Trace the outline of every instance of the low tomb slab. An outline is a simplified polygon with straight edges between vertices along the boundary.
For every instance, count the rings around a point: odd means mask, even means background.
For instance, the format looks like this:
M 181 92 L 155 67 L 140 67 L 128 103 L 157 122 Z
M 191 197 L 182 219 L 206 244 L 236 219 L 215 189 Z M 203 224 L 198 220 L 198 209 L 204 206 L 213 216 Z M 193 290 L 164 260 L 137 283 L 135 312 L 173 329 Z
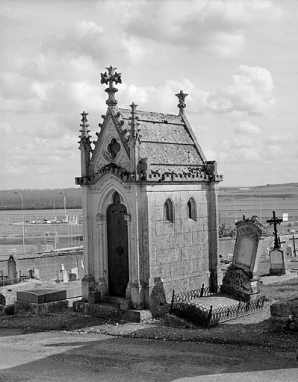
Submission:
M 66 295 L 66 290 L 48 289 L 35 289 L 33 290 L 17 292 L 17 300 L 20 301 L 29 303 L 40 304 L 58 301 L 64 300 L 67 298 Z

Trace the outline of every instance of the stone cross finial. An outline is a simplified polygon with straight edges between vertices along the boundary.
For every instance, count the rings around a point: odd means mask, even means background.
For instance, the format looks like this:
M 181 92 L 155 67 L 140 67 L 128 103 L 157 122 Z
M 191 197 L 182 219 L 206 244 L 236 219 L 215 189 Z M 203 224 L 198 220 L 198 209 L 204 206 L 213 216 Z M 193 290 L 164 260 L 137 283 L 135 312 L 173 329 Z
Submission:
M 186 96 L 188 96 L 188 94 L 184 93 L 181 89 L 180 92 L 176 94 L 174 94 L 178 97 L 179 103 L 178 105 L 177 105 L 180 111 L 180 114 L 183 115 L 184 113 L 184 108 L 186 107 L 185 100 Z
M 113 82 L 115 82 L 115 84 L 120 83 L 122 83 L 121 77 L 121 73 L 118 73 L 114 70 L 118 69 L 111 66 L 105 69 L 109 70 L 108 71 L 108 74 L 106 71 L 103 75 L 101 72 L 101 84 L 107 84 L 110 86 L 104 90 L 108 93 L 109 98 L 105 103 L 109 106 L 114 106 L 118 103 L 116 99 L 114 94 L 119 90 L 113 87 Z
M 89 135 L 88 134 L 90 130 L 88 130 L 88 126 L 89 126 L 87 118 L 87 115 L 90 114 L 83 111 L 81 114 L 82 115 L 82 119 L 81 120 L 82 124 L 80 124 L 80 125 L 82 129 L 80 131 L 81 133 L 80 138 L 87 137 L 88 139 Z

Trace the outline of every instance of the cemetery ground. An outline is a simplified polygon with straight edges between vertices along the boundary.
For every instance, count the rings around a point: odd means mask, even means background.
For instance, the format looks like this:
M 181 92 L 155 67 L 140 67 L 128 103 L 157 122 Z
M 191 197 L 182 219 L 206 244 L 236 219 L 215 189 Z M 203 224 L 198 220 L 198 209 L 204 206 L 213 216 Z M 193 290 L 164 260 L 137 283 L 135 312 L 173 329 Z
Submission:
M 20 313 L 16 315 L 10 315 L 0 316 L 0 330 L 7 329 L 20 329 L 23 333 L 28 334 L 36 332 L 51 331 L 70 332 L 74 334 L 102 334 L 119 337 L 146 339 L 161 341 L 184 342 L 199 342 L 236 345 L 241 346 L 254 346 L 271 349 L 277 351 L 294 353 L 298 347 L 298 332 L 292 332 L 288 330 L 277 332 L 270 327 L 270 304 L 298 293 L 298 277 L 276 282 L 280 277 L 276 276 L 274 284 L 266 284 L 265 279 L 262 287 L 261 294 L 266 296 L 265 306 L 262 311 L 220 324 L 209 329 L 195 327 L 190 324 L 169 324 L 167 317 L 158 319 L 153 319 L 140 323 L 127 323 L 123 321 L 118 321 L 103 319 L 77 313 L 70 309 L 60 312 L 37 315 L 29 313 Z
M 0 382 L 44 382 L 57 381 L 61 382 L 92 381 L 130 381 L 134 382 L 147 381 L 178 381 L 182 382 L 191 381 L 266 381 L 275 382 L 283 380 L 297 381 L 297 370 L 296 349 L 298 345 L 298 332 L 274 332 L 269 328 L 270 305 L 278 299 L 290 296 L 297 292 L 298 277 L 292 279 L 267 285 L 264 281 L 262 292 L 268 296 L 264 310 L 254 314 L 208 329 L 168 326 L 165 319 L 151 320 L 141 323 L 127 323 L 100 319 L 66 310 L 59 313 L 37 316 L 28 314 L 0 317 Z

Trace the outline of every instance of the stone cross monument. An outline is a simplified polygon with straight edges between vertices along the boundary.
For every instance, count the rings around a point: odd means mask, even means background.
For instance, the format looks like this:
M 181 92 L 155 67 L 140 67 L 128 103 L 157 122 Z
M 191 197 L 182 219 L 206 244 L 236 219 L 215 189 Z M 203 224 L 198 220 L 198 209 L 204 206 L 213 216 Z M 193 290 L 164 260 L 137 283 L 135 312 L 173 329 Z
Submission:
M 274 210 L 273 213 L 273 218 L 272 218 L 266 222 L 270 224 L 270 225 L 273 224 L 274 230 L 274 245 L 273 249 L 269 252 L 270 262 L 270 274 L 273 275 L 278 275 L 285 274 L 287 270 L 287 260 L 286 251 L 284 251 L 281 247 L 280 239 L 279 239 L 277 231 L 277 225 L 281 223 L 283 220 L 276 217 L 275 212 Z

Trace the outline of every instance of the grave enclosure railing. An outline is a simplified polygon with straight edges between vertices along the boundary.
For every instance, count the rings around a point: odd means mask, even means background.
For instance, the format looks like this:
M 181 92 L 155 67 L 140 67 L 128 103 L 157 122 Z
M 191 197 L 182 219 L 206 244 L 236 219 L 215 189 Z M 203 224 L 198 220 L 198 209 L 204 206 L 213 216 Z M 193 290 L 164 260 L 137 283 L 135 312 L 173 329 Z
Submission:
M 176 294 L 174 290 L 173 291 L 170 309 L 170 314 L 174 313 L 178 316 L 187 320 L 199 326 L 209 328 L 223 322 L 231 320 L 254 313 L 264 308 L 265 296 L 261 296 L 258 300 L 245 302 L 239 301 L 237 304 L 226 307 L 215 308 L 215 310 L 211 304 L 209 309 L 206 308 L 196 303 L 191 302 L 191 300 L 198 299 L 219 294 L 221 291 L 221 287 L 218 287 L 216 292 L 211 292 L 210 289 L 203 284 L 201 288 Z

